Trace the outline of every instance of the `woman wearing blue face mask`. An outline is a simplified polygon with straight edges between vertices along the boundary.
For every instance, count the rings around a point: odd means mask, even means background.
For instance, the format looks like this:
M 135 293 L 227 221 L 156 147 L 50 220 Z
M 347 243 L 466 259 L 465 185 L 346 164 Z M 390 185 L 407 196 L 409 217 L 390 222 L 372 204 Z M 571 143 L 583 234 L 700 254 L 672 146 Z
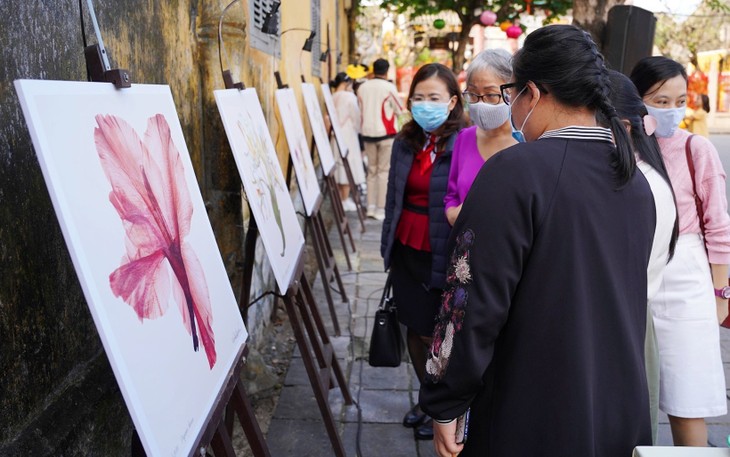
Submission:
M 466 77 L 466 90 L 463 95 L 468 104 L 469 114 L 474 126 L 461 131 L 455 143 L 445 204 L 447 218 L 452 226 L 461 210 L 462 204 L 479 170 L 489 158 L 501 150 L 516 144 L 509 122 L 509 108 L 502 99 L 499 86 L 510 81 L 512 74 L 509 53 L 502 49 L 490 49 L 481 52 L 470 63 Z
M 513 73 L 511 82 L 502 86 L 502 96 L 511 108 L 513 124 L 528 140 L 497 153 L 479 171 L 451 232 L 446 285 L 419 398 L 422 408 L 434 418 L 434 442 L 438 457 L 525 456 L 567 456 L 598 457 L 628 456 L 638 444 L 651 444 L 651 429 L 643 352 L 647 310 L 647 266 L 655 229 L 655 208 L 651 188 L 637 169 L 629 135 L 611 102 L 609 73 L 590 34 L 570 25 L 551 25 L 532 32 L 512 59 Z M 469 410 L 468 436 L 463 446 L 457 442 L 457 419 Z
M 399 319 L 407 328 L 408 351 L 418 379 L 422 382 L 425 372 L 426 355 L 445 280 L 446 246 L 450 230 L 444 211 L 444 203 L 453 145 L 457 133 L 463 126 L 463 108 L 456 79 L 451 70 L 441 64 L 429 64 L 422 67 L 414 76 L 407 102 L 414 119 L 403 127 L 393 145 L 388 181 L 386 203 L 381 242 L 381 251 L 386 269 L 390 269 L 394 299 L 397 306 Z M 414 429 L 415 439 L 433 439 L 432 420 L 416 405 L 404 416 L 403 425 Z
M 727 412 L 725 382 L 720 350 L 718 320 L 722 322 L 727 317 L 730 292 L 727 281 L 730 258 L 730 220 L 725 193 L 725 174 L 717 152 L 710 141 L 700 136 L 693 136 L 677 127 L 685 115 L 687 95 L 687 74 L 680 64 L 668 58 L 658 56 L 642 59 L 632 71 L 631 78 L 643 99 L 649 114 L 657 120 L 656 136 L 675 193 L 679 218 L 679 234 L 674 257 L 667 266 L 659 293 L 649 303 L 653 318 L 659 357 L 659 408 L 668 414 L 675 445 L 706 446 L 708 436 L 704 418 L 723 415 Z

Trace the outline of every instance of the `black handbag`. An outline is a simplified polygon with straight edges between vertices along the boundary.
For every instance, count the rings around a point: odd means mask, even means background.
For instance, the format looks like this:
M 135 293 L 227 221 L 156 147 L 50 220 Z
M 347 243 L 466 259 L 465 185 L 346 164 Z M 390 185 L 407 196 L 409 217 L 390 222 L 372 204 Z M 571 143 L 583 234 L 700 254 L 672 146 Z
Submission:
M 370 341 L 369 354 L 369 364 L 374 367 L 398 367 L 401 362 L 404 346 L 400 328 L 400 324 L 397 317 L 397 310 L 392 295 L 391 275 L 389 273 L 384 289 L 378 310 L 376 311 L 374 323 Z

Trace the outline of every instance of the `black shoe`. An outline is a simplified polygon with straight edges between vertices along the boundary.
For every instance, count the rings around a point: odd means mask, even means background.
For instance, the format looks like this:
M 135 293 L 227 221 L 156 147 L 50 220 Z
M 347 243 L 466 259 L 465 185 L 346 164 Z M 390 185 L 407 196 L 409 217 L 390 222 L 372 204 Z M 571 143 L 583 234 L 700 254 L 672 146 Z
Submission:
M 414 428 L 423 422 L 426 417 L 427 417 L 425 413 L 420 410 L 419 405 L 415 405 L 412 409 L 408 411 L 404 417 L 403 422 L 403 426 L 410 428 Z
M 414 436 L 416 440 L 433 440 L 433 421 L 431 417 L 426 416 L 425 420 L 417 427 L 414 430 Z

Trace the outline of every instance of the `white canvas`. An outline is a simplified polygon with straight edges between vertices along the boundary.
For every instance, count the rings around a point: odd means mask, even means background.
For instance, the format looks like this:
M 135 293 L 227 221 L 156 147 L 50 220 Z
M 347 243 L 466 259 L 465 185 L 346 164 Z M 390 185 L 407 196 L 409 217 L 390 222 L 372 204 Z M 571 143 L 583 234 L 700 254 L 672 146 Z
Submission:
M 245 192 L 280 290 L 284 294 L 294 278 L 299 257 L 304 245 L 304 237 L 296 215 L 264 116 L 256 91 L 254 88 L 243 90 L 234 89 L 213 91 L 225 129 L 244 187 Z
M 304 204 L 305 211 L 308 216 L 312 216 L 321 194 L 320 188 L 314 168 L 308 144 L 294 91 L 290 88 L 276 90 L 275 95 L 282 123 L 290 153 L 297 181 Z
M 328 84 L 324 83 L 321 86 L 326 108 L 329 115 L 336 142 L 342 158 L 346 158 L 348 153 L 346 138 L 344 135 L 334 102 L 334 100 Z
M 247 335 L 203 203 L 169 87 L 161 85 L 138 85 L 118 91 L 112 84 L 98 83 L 18 80 L 15 84 L 41 167 L 63 234 L 97 329 L 124 398 L 148 456 L 189 456 L 234 365 L 240 358 Z M 194 350 L 193 335 L 197 336 L 198 350 Z
M 314 85 L 310 83 L 302 83 L 302 93 L 311 127 L 322 166 L 324 175 L 329 176 L 335 166 L 335 162 L 332 149 L 329 140 L 316 90 Z

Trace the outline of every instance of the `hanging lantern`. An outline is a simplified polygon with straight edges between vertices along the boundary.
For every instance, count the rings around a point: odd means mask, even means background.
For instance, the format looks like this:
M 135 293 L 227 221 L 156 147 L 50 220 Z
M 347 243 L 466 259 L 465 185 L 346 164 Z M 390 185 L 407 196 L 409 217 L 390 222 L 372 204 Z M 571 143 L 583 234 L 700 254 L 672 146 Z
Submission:
M 507 29 L 513 25 L 510 21 L 503 21 L 500 25 L 500 29 L 505 32 L 506 32 Z
M 440 30 L 444 28 L 446 25 L 446 23 L 444 19 L 439 19 L 441 18 L 434 20 L 433 25 L 436 29 Z
M 508 38 L 518 38 L 522 33 L 523 32 L 521 27 L 516 25 L 511 25 L 513 26 L 508 27 L 505 31 Z
M 480 14 L 480 21 L 482 25 L 487 26 L 491 26 L 495 24 L 497 19 L 497 15 L 494 12 L 490 11 L 486 11 Z

